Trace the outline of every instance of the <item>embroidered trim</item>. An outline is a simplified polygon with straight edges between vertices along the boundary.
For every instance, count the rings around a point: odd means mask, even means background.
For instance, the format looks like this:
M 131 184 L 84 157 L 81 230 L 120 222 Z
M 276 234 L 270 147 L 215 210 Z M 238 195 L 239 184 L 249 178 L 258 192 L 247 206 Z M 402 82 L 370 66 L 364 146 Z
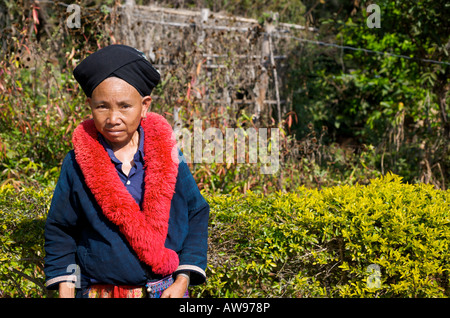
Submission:
M 73 141 L 76 159 L 84 175 L 86 184 L 91 191 L 106 217 L 112 222 L 117 225 L 141 261 L 151 266 L 153 272 L 163 275 L 168 275 L 174 272 L 178 265 L 178 256 L 175 251 L 165 248 L 164 244 L 167 236 L 171 202 L 175 189 L 176 179 L 178 171 L 178 156 L 172 156 L 172 152 L 176 143 L 172 133 L 172 128 L 163 116 L 152 112 L 147 114 L 147 118 L 141 121 L 145 136 L 144 143 L 144 153 L 145 185 L 142 211 L 122 183 L 107 153 L 97 139 L 97 131 L 93 120 L 88 120 L 80 124 L 75 130 L 73 136 Z
M 56 283 L 67 282 L 76 282 L 76 275 L 66 275 L 62 276 L 59 276 L 46 281 L 45 284 L 46 288 L 47 287 Z
M 85 296 L 87 294 L 88 298 L 145 298 L 144 287 L 126 286 L 118 286 L 103 284 L 94 284 L 89 287 L 85 292 Z
M 205 277 L 206 277 L 206 275 L 205 271 L 201 268 L 197 266 L 193 265 L 179 265 L 175 271 L 175 272 L 182 271 L 193 271 L 197 272 Z

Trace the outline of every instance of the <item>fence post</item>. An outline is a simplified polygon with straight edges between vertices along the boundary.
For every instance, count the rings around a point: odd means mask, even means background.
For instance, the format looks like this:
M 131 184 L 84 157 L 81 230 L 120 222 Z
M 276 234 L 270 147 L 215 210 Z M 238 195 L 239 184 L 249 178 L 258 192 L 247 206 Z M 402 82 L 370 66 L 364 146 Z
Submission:
M 267 31 L 269 40 L 270 62 L 273 72 L 273 73 L 275 88 L 277 107 L 278 123 L 281 123 L 282 119 L 281 114 L 281 105 L 279 91 L 278 75 L 275 62 L 273 50 L 272 37 L 272 32 L 274 28 L 273 24 L 271 24 L 271 28 Z M 273 23 L 277 23 L 278 21 L 278 13 L 273 14 Z
M 268 69 L 271 64 L 271 34 L 275 27 L 273 23 L 274 19 L 278 14 L 277 13 L 273 14 L 264 20 L 264 29 L 262 34 L 261 55 L 261 72 L 255 86 L 253 91 L 255 95 L 255 111 L 253 116 L 253 120 L 259 123 L 259 127 L 269 125 L 271 115 L 270 113 L 271 107 L 265 103 L 269 84 L 269 78 Z
M 210 10 L 204 7 L 201 11 L 199 29 L 200 34 L 197 41 L 197 44 L 202 44 L 204 48 L 203 49 L 207 56 L 206 59 L 206 78 L 209 79 L 211 78 L 211 70 L 209 66 L 211 65 L 210 49 L 210 45 L 205 41 L 206 36 L 206 32 L 204 26 L 208 23 L 210 12 Z M 209 90 L 207 86 L 206 89 L 205 96 L 203 96 L 201 104 L 203 110 L 207 110 L 209 103 Z
M 128 46 L 136 47 L 136 38 L 134 32 L 133 20 L 134 20 L 133 16 L 133 12 L 135 5 L 135 0 L 126 0 L 126 4 L 121 7 L 122 9 L 121 19 L 123 19 L 123 25 L 119 28 L 120 32 L 121 40 L 125 42 Z

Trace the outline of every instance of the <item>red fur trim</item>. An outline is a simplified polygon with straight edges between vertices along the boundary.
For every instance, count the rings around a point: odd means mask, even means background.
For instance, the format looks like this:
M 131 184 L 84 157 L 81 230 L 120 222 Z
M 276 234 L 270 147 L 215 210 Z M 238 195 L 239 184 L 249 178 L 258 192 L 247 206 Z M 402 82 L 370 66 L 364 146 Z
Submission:
M 163 275 L 168 275 L 175 271 L 179 263 L 178 256 L 175 251 L 165 248 L 164 245 L 167 235 L 171 202 L 175 188 L 176 179 L 178 171 L 178 156 L 171 156 L 176 142 L 172 135 L 172 128 L 162 115 L 154 113 L 148 113 L 148 117 L 140 122 L 144 130 L 144 151 L 145 187 L 143 205 L 143 212 L 120 180 L 116 170 L 107 153 L 97 139 L 97 132 L 93 120 L 88 120 L 80 124 L 75 130 L 73 136 L 73 141 L 76 158 L 85 178 L 86 183 L 100 206 L 105 216 L 111 221 L 116 224 L 138 256 L 140 260 L 152 267 L 153 272 Z

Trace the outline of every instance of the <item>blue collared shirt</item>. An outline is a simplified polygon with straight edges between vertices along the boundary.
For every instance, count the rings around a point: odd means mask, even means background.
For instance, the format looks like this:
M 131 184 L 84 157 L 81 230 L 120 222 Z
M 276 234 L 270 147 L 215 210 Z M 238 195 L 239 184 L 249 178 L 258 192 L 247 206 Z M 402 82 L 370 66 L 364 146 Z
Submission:
M 107 152 L 111 160 L 114 164 L 120 178 L 120 179 L 125 186 L 128 191 L 132 196 L 141 208 L 142 208 L 141 204 L 143 199 L 144 189 L 144 133 L 143 128 L 139 125 L 138 131 L 139 133 L 139 144 L 138 149 L 133 158 L 134 164 L 129 172 L 128 177 L 122 170 L 122 162 L 116 158 L 113 151 L 111 147 L 106 141 L 103 136 L 99 132 L 99 140 Z
M 86 288 L 93 281 L 117 285 L 144 285 L 149 281 L 158 280 L 162 278 L 152 272 L 150 267 L 141 262 L 120 233 L 115 225 L 104 217 L 100 207 L 86 185 L 82 172 L 76 160 L 74 149 L 64 159 L 59 179 L 55 189 L 45 228 L 45 270 L 47 288 L 55 289 L 61 281 L 73 281 L 71 265 L 79 264 L 81 273 L 81 289 Z M 179 266 L 173 275 L 185 271 L 190 271 L 190 285 L 202 284 L 205 280 L 209 210 L 209 205 L 201 194 L 182 153 L 179 149 L 178 174 L 174 192 L 171 202 L 169 224 L 165 247 L 174 250 L 179 255 Z M 142 201 L 144 196 L 143 177 L 144 173 L 143 164 L 143 129 L 139 128 L 140 136 L 139 150 L 135 159 L 136 167 L 126 177 L 121 170 L 121 165 L 117 164 L 118 174 L 125 185 L 129 179 L 128 189 L 137 201 Z M 143 186 L 134 189 L 130 186 L 138 183 Z M 110 155 L 112 162 L 116 163 L 115 156 Z M 142 182 L 136 181 L 142 177 Z

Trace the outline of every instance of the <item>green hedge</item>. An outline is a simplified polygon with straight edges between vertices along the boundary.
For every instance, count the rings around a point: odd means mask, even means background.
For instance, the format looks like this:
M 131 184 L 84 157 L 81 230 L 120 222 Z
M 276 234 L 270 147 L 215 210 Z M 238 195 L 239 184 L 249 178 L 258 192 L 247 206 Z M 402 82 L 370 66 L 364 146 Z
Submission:
M 44 226 L 53 190 L 51 187 L 42 189 L 24 188 L 17 190 L 11 185 L 0 186 L 0 297 L 41 297 L 49 295 L 44 286 L 43 264 L 44 248 Z
M 450 191 L 437 190 L 426 184 L 404 184 L 398 176 L 388 175 L 383 178 L 375 179 L 367 186 L 344 186 L 325 188 L 320 190 L 301 188 L 289 193 L 275 193 L 266 196 L 249 191 L 244 195 L 238 194 L 216 195 L 204 194 L 211 207 L 208 276 L 207 283 L 190 289 L 192 297 L 448 297 L 450 293 L 450 240 Z M 42 258 L 43 254 L 43 227 L 53 188 L 15 190 L 11 185 L 0 187 L 0 209 L 1 239 L 0 262 L 1 297 L 41 297 L 49 296 L 43 287 Z
M 247 196 L 237 195 L 208 196 L 212 211 L 210 226 L 210 258 L 208 270 L 209 279 L 206 285 L 196 289 L 198 296 L 227 297 L 448 297 L 450 293 L 449 281 L 450 259 L 449 243 L 450 235 L 450 191 L 435 190 L 432 186 L 423 184 L 412 185 L 402 183 L 400 177 L 388 174 L 385 178 L 374 179 L 369 186 L 343 186 L 326 188 L 322 190 L 301 188 L 291 193 L 276 193 L 268 196 L 247 192 Z

